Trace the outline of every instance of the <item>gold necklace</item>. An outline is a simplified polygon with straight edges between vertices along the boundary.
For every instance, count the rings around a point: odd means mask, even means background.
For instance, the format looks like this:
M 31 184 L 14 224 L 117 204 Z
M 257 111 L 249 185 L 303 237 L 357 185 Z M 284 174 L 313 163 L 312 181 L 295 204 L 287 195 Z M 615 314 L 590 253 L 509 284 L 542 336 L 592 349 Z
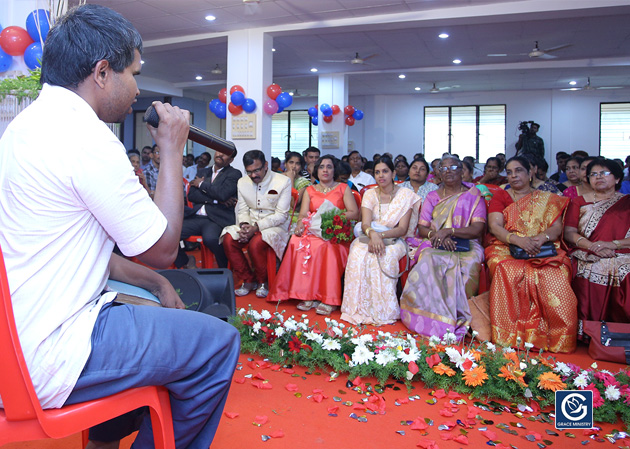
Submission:
M 333 190 L 336 186 L 335 182 L 331 187 L 327 187 L 323 186 L 324 185 L 320 183 L 319 185 L 319 189 L 318 189 L 321 193 L 325 194 Z
M 379 219 L 382 218 L 381 205 L 381 195 L 388 195 L 389 197 L 389 203 L 390 205 L 393 199 L 393 198 L 396 191 L 396 186 L 394 186 L 391 193 L 389 194 L 385 193 L 379 185 L 378 189 L 379 191 L 378 198 L 379 218 Z
M 606 196 L 598 200 L 597 196 L 598 194 L 598 193 L 594 191 L 593 194 L 594 202 L 608 200 L 612 198 L 613 195 L 614 197 L 614 192 L 613 190 L 613 194 L 609 196 Z

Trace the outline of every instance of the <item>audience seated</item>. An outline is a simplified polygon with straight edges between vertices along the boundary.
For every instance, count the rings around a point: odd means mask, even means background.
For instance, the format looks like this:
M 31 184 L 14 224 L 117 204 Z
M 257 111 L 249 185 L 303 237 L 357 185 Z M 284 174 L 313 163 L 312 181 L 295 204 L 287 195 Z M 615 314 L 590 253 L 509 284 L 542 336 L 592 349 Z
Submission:
M 395 322 L 401 316 L 396 291 L 396 284 L 400 259 L 406 255 L 406 246 L 402 238 L 413 235 L 417 219 L 418 206 L 422 200 L 409 189 L 403 188 L 394 184 L 394 165 L 390 158 L 383 155 L 375 165 L 375 174 L 378 181 L 378 187 L 368 190 L 363 196 L 361 212 L 361 238 L 355 239 L 351 246 L 346 270 L 341 319 L 354 324 L 368 324 L 381 325 Z M 388 239 L 397 239 L 387 246 Z M 361 157 L 356 153 L 351 156 Z
M 301 171 L 300 176 L 305 178 L 311 181 L 311 177 L 314 166 L 320 156 L 320 150 L 316 147 L 312 146 L 303 151 L 303 166 Z
M 151 192 L 146 182 L 145 176 L 140 166 L 140 156 L 137 150 L 130 150 L 128 153 L 128 157 L 131 163 L 134 170 L 135 175 L 137 176 L 140 183 L 148 192 Z
M 160 153 L 159 148 L 157 144 L 154 144 L 151 150 L 151 160 L 147 167 L 143 169 L 146 180 L 147 185 L 149 188 L 149 193 L 152 199 L 153 198 L 157 184 L 158 175 L 159 171 L 160 159 Z
M 526 153 L 521 156 L 526 158 L 530 166 L 532 173 L 532 178 L 530 181 L 530 185 L 534 188 L 541 191 L 547 191 L 556 194 L 561 194 L 560 189 L 552 183 L 538 177 L 538 173 L 540 166 L 548 167 L 548 165 L 544 159 L 539 159 L 534 153 Z M 510 190 L 510 185 L 509 183 L 502 187 L 506 190 Z M 546 178 L 546 168 L 544 171 L 543 178 Z
M 558 169 L 558 171 L 550 177 L 551 180 L 561 184 L 567 181 L 566 166 L 567 162 L 571 156 L 563 151 L 559 151 L 561 152 L 556 153 L 556 162 Z
M 402 158 L 397 160 L 395 166 L 395 171 L 396 175 L 394 179 L 395 181 L 399 181 L 401 182 L 409 180 L 409 173 L 410 167 L 403 155 Z
M 506 346 L 516 346 L 518 338 L 539 348 L 555 352 L 571 352 L 575 350 L 577 325 L 577 300 L 570 288 L 570 260 L 560 246 L 560 239 L 562 232 L 562 216 L 568 202 L 566 198 L 534 188 L 531 181 L 534 175 L 527 158 L 519 156 L 508 160 L 507 171 L 511 187 L 508 191 L 497 191 L 491 201 L 489 211 L 489 227 L 493 237 L 485 251 L 487 264 L 491 274 L 490 309 L 492 328 L 492 342 Z M 557 254 L 539 259 L 534 257 L 546 242 L 553 242 Z M 511 256 L 510 244 L 523 249 L 532 259 L 516 259 Z
M 579 170 L 578 174 L 579 176 L 577 184 L 573 182 L 574 185 L 570 186 L 563 191 L 562 194 L 570 199 L 572 199 L 592 192 L 592 189 L 587 178 L 586 169 L 590 162 L 591 162 L 596 158 L 591 156 L 587 156 L 587 157 L 580 159 Z M 573 158 L 571 158 L 568 165 L 574 166 L 573 162 Z M 568 170 L 566 175 L 569 175 Z
M 152 158 L 152 147 L 147 145 L 147 146 L 143 147 L 143 148 L 141 152 L 141 168 L 143 171 L 150 165 Z
M 501 164 L 501 160 L 495 156 L 488 158 L 484 167 L 484 174 L 481 176 L 474 179 L 474 182 L 480 184 L 502 185 L 507 183 L 507 179 L 505 176 L 501 176 L 500 173 L 503 168 Z
M 535 173 L 535 177 L 542 182 L 550 184 L 554 186 L 557 191 L 553 191 L 553 193 L 561 194 L 561 192 L 565 189 L 564 185 L 554 180 L 547 176 L 548 171 L 549 169 L 549 165 L 545 159 L 538 159 L 537 170 Z
M 411 189 L 415 193 L 424 201 L 429 192 L 439 189 L 437 185 L 426 181 L 429 174 L 429 166 L 425 159 L 413 160 L 409 172 L 409 179 L 401 183 L 400 187 Z
M 273 249 L 277 257 L 281 258 L 288 241 L 289 213 L 291 198 L 291 180 L 282 174 L 275 173 L 269 170 L 264 153 L 258 150 L 251 150 L 243 155 L 243 163 L 247 176 L 240 178 L 237 185 L 238 197 L 236 216 L 237 224 L 225 228 L 221 235 L 224 250 L 236 277 L 242 281 L 242 285 L 234 291 L 237 296 L 243 296 L 256 289 L 256 297 L 266 297 L 268 293 L 266 255 L 269 248 Z M 247 247 L 253 266 L 251 269 L 242 249 Z
M 622 169 L 613 161 L 598 157 L 587 166 L 587 177 L 592 187 L 592 191 L 571 200 L 565 219 L 565 241 L 574 248 L 570 252 L 573 265 L 573 277 L 572 285 L 578 300 L 578 320 L 606 320 L 616 322 L 630 322 L 630 277 L 627 270 L 630 265 L 630 197 L 617 192 L 623 177 Z
M 351 189 L 358 192 L 359 191 L 355 185 L 349 180 L 352 172 L 350 165 L 342 160 L 343 161 L 339 161 L 338 167 L 339 169 L 339 181 L 344 183 L 348 185 Z
M 301 176 L 302 171 L 305 166 L 304 158 L 298 152 L 288 151 L 286 154 L 284 175 L 289 177 L 291 180 L 292 187 L 299 192 L 301 197 L 305 188 L 311 184 L 311 179 Z
M 191 210 L 184 218 L 182 227 L 181 238 L 184 240 L 193 235 L 201 235 L 204 244 L 214 255 L 219 268 L 227 268 L 228 260 L 219 239 L 224 228 L 235 224 L 235 214 L 234 210 L 237 200 L 237 182 L 242 176 L 241 172 L 231 166 L 233 158 L 222 153 L 216 151 L 213 167 L 201 169 L 190 184 L 188 199 L 193 205 Z M 188 262 L 188 257 L 181 247 L 174 265 L 180 268 Z
M 359 211 L 355 200 L 347 184 L 338 182 L 338 162 L 334 156 L 324 155 L 317 161 L 312 174 L 317 183 L 308 187 L 304 194 L 294 237 L 292 236 L 267 300 L 273 302 L 295 299 L 303 300 L 296 307 L 304 311 L 316 308 L 316 312 L 321 315 L 328 315 L 341 305 L 342 297 L 341 281 L 348 257 L 349 243 L 334 243 L 308 233 L 304 221 L 310 214 L 314 214 L 324 202 L 329 202 L 339 209 L 346 210 L 345 215 L 348 220 L 355 220 L 359 218 Z
M 442 159 L 434 159 L 431 163 L 431 172 L 428 176 L 427 180 L 432 183 L 436 184 L 440 184 L 441 180 L 440 177 L 439 168 L 439 164 L 441 160 Z
M 422 207 L 418 226 L 419 236 L 424 239 L 415 255 L 418 260 L 408 277 L 401 299 L 401 317 L 404 324 L 412 331 L 428 336 L 442 336 L 448 329 L 460 339 L 466 334 L 471 316 L 467 299 L 477 294 L 483 251 L 480 240 L 485 229 L 486 215 L 486 205 L 479 190 L 472 184 L 463 184 L 462 179 L 462 163 L 457 157 L 447 155 L 443 157 L 440 163 L 441 176 L 443 183 L 440 188 L 428 194 Z M 467 240 L 469 244 L 469 251 L 456 251 L 455 238 Z
M 360 153 L 356 150 L 349 153 L 349 157 L 348 162 L 351 165 L 352 173 L 349 179 L 357 188 L 360 191 L 364 187 L 368 185 L 376 183 L 375 178 L 370 175 L 362 171 L 363 165 L 363 161 Z
M 185 169 L 183 177 L 190 182 L 194 180 L 198 176 L 198 172 L 206 168 L 211 160 L 211 156 L 209 152 L 204 152 L 199 156 L 198 156 L 196 160 L 196 164 L 193 165 Z

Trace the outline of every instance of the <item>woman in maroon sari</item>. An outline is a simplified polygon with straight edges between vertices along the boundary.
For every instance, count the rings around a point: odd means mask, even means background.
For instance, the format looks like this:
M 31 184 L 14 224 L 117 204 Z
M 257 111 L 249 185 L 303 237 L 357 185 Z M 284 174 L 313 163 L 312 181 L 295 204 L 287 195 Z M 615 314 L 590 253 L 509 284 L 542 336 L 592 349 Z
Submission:
M 569 206 L 565 220 L 565 241 L 574 247 L 571 252 L 574 274 L 572 285 L 578 299 L 578 320 L 605 320 L 615 322 L 630 322 L 630 278 L 628 274 L 630 266 L 630 196 L 617 193 L 623 178 L 623 172 L 617 163 L 609 159 L 599 158 L 592 161 L 587 168 L 587 176 L 593 191 L 573 199 Z

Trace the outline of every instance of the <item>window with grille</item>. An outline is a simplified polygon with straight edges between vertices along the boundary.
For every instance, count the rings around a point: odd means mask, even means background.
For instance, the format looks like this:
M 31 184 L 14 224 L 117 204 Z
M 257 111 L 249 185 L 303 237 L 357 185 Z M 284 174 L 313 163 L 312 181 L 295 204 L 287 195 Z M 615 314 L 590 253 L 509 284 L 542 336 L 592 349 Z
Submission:
M 489 157 L 505 152 L 505 127 L 506 105 L 484 105 L 482 106 L 442 106 L 436 107 L 428 106 L 424 108 L 424 150 L 425 158 L 430 161 L 441 157 L 443 153 L 457 154 L 461 158 L 472 156 L 478 161 L 484 163 Z
M 612 159 L 618 158 L 625 161 L 626 157 L 630 155 L 630 103 L 600 103 L 600 155 Z
M 318 133 L 317 126 L 312 125 L 311 120 L 306 110 L 292 110 L 272 115 L 271 156 L 284 160 L 286 150 L 295 151 L 301 154 L 304 150 L 310 146 L 317 146 L 318 138 Z

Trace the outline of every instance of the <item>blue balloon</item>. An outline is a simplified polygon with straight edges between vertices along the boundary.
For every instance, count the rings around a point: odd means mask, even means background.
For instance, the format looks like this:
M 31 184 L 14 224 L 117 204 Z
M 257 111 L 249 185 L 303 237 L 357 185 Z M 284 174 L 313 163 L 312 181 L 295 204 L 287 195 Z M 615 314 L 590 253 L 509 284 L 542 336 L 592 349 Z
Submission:
M 332 112 L 332 109 L 329 104 L 325 103 L 324 103 L 320 105 L 320 110 L 323 114 L 325 110 L 330 109 Z
M 34 42 L 33 44 L 29 45 L 26 49 L 24 53 L 24 61 L 29 69 L 34 70 L 39 67 L 41 67 L 42 53 L 42 46 L 40 42 Z
M 312 117 L 311 119 L 311 123 L 315 126 L 318 126 L 318 117 Z
M 284 111 L 284 107 L 279 106 L 277 111 L 276 112 L 276 113 L 280 113 Z
M 277 96 L 276 101 L 278 103 L 279 107 L 284 109 L 285 108 L 291 105 L 293 100 L 292 96 L 288 93 L 287 92 L 283 92 Z
M 10 55 L 6 53 L 0 48 L 0 73 L 5 72 L 11 67 L 13 61 L 13 57 Z
M 224 103 L 219 102 L 215 109 L 215 114 L 218 118 L 223 119 L 227 118 L 226 117 L 226 104 Z
M 308 115 L 311 117 L 316 117 L 318 116 L 318 112 L 316 108 L 314 107 L 310 107 L 308 110 Z
M 253 99 L 247 98 L 244 102 L 242 106 L 243 110 L 248 113 L 249 113 L 253 112 L 256 108 L 257 107 L 256 103 Z
M 324 116 L 332 116 L 333 114 L 332 108 L 330 107 L 327 108 L 321 111 Z
M 232 93 L 230 98 L 232 103 L 237 106 L 242 106 L 245 101 L 246 98 L 243 92 L 237 91 L 236 91 Z
M 364 116 L 364 114 L 362 110 L 356 109 L 352 116 L 356 120 L 361 120 Z
M 209 110 L 214 113 L 216 110 L 217 105 L 221 102 L 220 101 L 219 99 L 213 99 L 209 104 Z
M 26 22 L 26 29 L 32 39 L 36 42 L 40 42 L 40 32 L 41 34 L 41 41 L 44 42 L 46 38 L 50 28 L 49 19 L 49 14 L 46 10 L 42 9 L 32 11 L 27 17 Z M 39 33 L 37 27 L 39 23 Z

